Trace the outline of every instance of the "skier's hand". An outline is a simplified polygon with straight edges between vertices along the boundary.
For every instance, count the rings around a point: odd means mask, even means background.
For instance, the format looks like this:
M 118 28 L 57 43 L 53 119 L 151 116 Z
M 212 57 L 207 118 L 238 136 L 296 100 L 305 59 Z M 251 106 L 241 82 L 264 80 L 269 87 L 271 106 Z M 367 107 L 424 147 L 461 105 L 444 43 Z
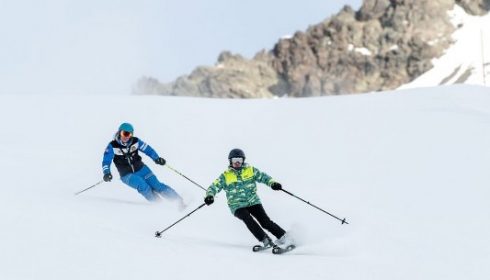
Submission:
M 277 190 L 282 190 L 282 185 L 280 183 L 274 182 L 271 184 L 271 188 L 274 190 L 279 191 Z
M 208 196 L 206 196 L 204 200 L 205 204 L 209 206 L 210 205 L 214 202 L 214 197 L 210 195 Z
M 113 178 L 111 173 L 106 173 L 105 175 L 104 173 L 103 180 L 106 182 L 110 182 L 112 179 Z
M 164 158 L 160 157 L 159 158 L 155 160 L 155 163 L 163 166 L 164 165 L 166 164 L 166 160 Z

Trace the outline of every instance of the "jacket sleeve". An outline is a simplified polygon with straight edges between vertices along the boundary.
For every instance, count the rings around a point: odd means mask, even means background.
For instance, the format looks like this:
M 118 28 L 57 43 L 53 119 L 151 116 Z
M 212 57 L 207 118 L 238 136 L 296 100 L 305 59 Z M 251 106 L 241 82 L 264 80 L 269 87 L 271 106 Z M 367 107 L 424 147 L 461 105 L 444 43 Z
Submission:
M 155 150 L 149 145 L 140 139 L 138 139 L 138 149 L 142 152 L 148 156 L 152 159 L 155 160 L 159 158 L 159 156 Z
M 256 182 L 259 182 L 265 184 L 269 186 L 274 182 L 275 182 L 272 178 L 272 177 L 265 173 L 254 167 L 254 174 Z
M 206 194 L 206 196 L 213 196 L 213 197 L 222 190 L 225 184 L 225 181 L 224 176 L 222 173 L 208 188 Z
M 113 147 L 111 143 L 109 143 L 105 150 L 103 157 L 102 164 L 102 169 L 104 174 L 106 174 L 111 173 L 110 168 L 114 155 Z

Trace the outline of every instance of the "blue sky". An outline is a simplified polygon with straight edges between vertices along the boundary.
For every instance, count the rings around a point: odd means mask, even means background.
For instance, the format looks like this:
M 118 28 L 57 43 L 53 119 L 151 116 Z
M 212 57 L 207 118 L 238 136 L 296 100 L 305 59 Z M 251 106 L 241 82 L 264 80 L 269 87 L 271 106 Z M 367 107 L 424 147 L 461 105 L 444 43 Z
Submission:
M 308 26 L 319 22 L 337 12 L 346 3 L 357 9 L 362 0 L 334 1 L 308 0 L 300 1 L 263 1 L 255 0 L 243 1 L 229 0 L 195 1 L 176 0 L 168 1 L 145 0 L 139 1 L 93 1 L 51 0 L 41 1 L 25 0 L 11 1 L 0 0 L 0 93 L 70 94 L 129 94 L 134 83 L 140 76 L 152 76 L 164 82 L 171 81 L 181 75 L 187 74 L 198 65 L 213 65 L 221 51 L 227 50 L 250 57 L 262 49 L 270 49 L 281 36 L 291 34 L 298 30 L 305 30 Z

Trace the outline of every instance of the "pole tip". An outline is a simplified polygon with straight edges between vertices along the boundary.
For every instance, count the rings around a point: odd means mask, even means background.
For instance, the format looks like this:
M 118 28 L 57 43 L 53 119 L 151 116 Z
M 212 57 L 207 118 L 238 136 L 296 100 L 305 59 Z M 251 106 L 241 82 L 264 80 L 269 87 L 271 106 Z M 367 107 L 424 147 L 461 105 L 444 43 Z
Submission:
M 342 221 L 342 225 L 345 224 L 349 224 L 346 220 L 346 219 L 345 217 Z
M 157 231 L 155 234 L 156 239 L 157 238 L 161 238 L 161 233 Z

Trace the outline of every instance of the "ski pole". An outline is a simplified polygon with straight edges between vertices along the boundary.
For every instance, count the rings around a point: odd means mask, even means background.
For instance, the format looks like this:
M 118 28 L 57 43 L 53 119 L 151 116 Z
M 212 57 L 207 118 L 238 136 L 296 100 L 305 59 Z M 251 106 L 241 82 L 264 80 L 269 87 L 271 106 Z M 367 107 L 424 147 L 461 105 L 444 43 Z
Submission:
M 183 174 L 173 168 L 167 164 L 165 166 L 179 175 L 183 177 L 191 182 L 195 185 L 204 190 L 205 192 L 206 190 L 206 189 L 200 185 Z
M 319 210 L 342 222 L 342 224 L 349 224 L 346 220 L 346 218 L 342 219 L 341 219 L 322 209 L 307 201 L 287 191 L 283 189 L 282 190 L 282 191 L 302 201 Z
M 89 187 L 74 194 L 75 195 L 77 195 L 90 189 L 104 182 L 104 180 L 102 180 L 93 185 Z
M 207 204 L 204 203 L 180 219 L 174 223 L 163 230 L 159 231 L 158 230 L 155 234 L 155 237 L 160 238 L 161 238 L 161 234 L 169 229 L 181 221 L 189 216 L 193 213 L 200 209 L 201 208 Z

